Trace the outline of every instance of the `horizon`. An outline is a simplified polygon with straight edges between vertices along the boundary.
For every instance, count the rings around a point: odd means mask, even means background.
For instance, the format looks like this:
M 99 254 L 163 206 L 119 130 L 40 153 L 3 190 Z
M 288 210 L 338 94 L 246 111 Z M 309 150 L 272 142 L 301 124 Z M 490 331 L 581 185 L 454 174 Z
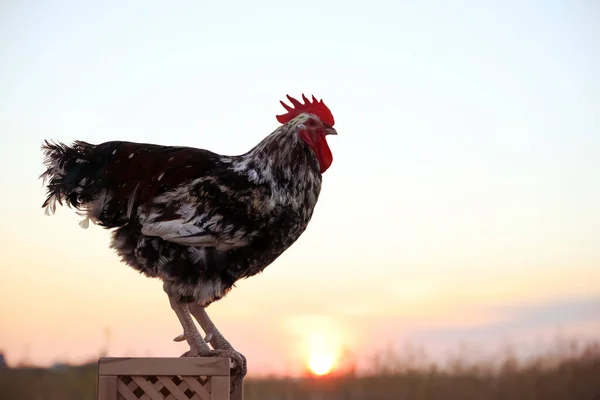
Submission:
M 27 0 L 0 5 L 0 131 L 6 136 L 0 154 L 4 193 L 0 198 L 3 260 L 0 272 L 0 348 L 10 366 L 25 358 L 42 367 L 63 360 L 77 362 L 95 354 L 105 343 L 109 328 L 108 356 L 179 356 L 186 346 L 171 340 L 182 331 L 159 281 L 142 276 L 124 264 L 108 246 L 110 233 L 95 225 L 83 231 L 74 210 L 63 207 L 48 218 L 41 207 L 45 194 L 39 175 L 43 170 L 41 147 L 43 139 L 97 143 L 114 140 L 199 147 L 223 154 L 243 154 L 275 129 L 285 96 L 315 95 L 331 108 L 339 135 L 328 140 L 333 156 L 311 223 L 298 241 L 262 273 L 242 282 L 206 310 L 225 337 L 248 359 L 249 376 L 273 373 L 297 374 L 315 359 L 337 360 L 347 349 L 364 368 L 370 355 L 411 342 L 441 360 L 462 342 L 492 350 L 511 339 L 523 357 L 539 350 L 558 333 L 583 340 L 600 335 L 600 248 L 597 237 L 600 220 L 599 147 L 600 71 L 600 6 L 591 1 L 549 4 L 536 1 L 450 4 L 439 0 L 415 4 L 342 2 L 287 4 L 264 0 L 258 3 L 208 4 L 162 5 L 157 2 L 83 4 L 62 0 L 44 9 Z

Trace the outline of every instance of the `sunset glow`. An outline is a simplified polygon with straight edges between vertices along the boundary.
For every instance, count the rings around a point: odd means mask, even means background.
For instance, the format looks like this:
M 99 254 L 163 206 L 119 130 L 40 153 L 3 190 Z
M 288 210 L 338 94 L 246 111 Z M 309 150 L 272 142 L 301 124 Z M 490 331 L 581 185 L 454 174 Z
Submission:
M 7 138 L 0 147 L 0 172 L 4 196 L 0 196 L 0 220 L 7 228 L 0 232 L 0 352 L 8 366 L 95 363 L 99 357 L 180 357 L 190 346 L 171 339 L 184 332 L 159 279 L 149 278 L 127 265 L 110 246 L 112 232 L 98 225 L 80 228 L 81 217 L 65 204 L 48 217 L 41 206 L 48 194 L 40 176 L 45 169 L 40 147 L 44 138 L 71 144 L 75 139 L 95 144 L 116 140 L 198 148 L 224 155 L 241 155 L 253 148 L 278 127 L 286 96 L 315 95 L 331 108 L 339 135 L 327 138 L 334 163 L 323 175 L 317 205 L 302 236 L 260 273 L 238 281 L 225 297 L 209 305 L 206 311 L 224 338 L 248 360 L 248 378 L 297 377 L 327 383 L 347 374 L 374 374 L 387 367 L 452 363 L 455 356 L 494 360 L 508 342 L 519 360 L 550 347 L 557 336 L 589 341 L 600 338 L 600 206 L 600 134 L 600 56 L 600 2 L 472 2 L 467 6 L 444 1 L 422 2 L 382 1 L 363 4 L 339 1 L 306 3 L 188 2 L 179 6 L 135 0 L 124 8 L 120 2 L 52 2 L 52 7 L 39 8 L 26 1 L 3 1 L 0 12 L 0 47 L 0 131 Z M 290 14 L 295 21 L 311 21 L 311 29 L 290 29 Z M 265 210 L 289 195 L 276 189 Z M 299 177 L 297 168 L 284 168 L 291 181 Z M 131 186 L 130 199 L 140 199 Z M 189 270 L 192 281 L 201 272 Z

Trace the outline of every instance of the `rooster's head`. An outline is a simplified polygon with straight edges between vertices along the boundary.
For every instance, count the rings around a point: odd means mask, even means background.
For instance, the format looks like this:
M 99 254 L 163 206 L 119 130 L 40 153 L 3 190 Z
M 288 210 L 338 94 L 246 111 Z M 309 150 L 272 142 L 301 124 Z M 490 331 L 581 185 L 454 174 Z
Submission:
M 288 113 L 276 116 L 277 120 L 283 124 L 293 124 L 296 129 L 299 136 L 314 152 L 320 164 L 321 173 L 324 173 L 330 166 L 333 159 L 331 151 L 326 140 L 326 136 L 332 134 L 337 136 L 337 131 L 333 128 L 334 122 L 334 118 L 328 107 L 324 104 L 322 100 L 319 101 L 312 95 L 312 101 L 306 98 L 303 93 L 302 97 L 304 104 L 293 98 L 287 95 L 287 97 L 294 107 L 289 106 L 282 101 L 281 103 Z

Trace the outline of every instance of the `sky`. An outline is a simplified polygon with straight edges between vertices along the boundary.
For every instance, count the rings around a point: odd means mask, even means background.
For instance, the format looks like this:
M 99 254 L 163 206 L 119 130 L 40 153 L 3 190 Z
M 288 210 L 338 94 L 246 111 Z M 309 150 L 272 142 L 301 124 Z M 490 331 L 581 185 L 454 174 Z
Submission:
M 350 352 L 365 369 L 371 355 L 392 347 L 401 351 L 406 342 L 424 346 L 439 358 L 464 340 L 488 347 L 510 340 L 541 346 L 540 336 L 550 340 L 559 333 L 584 338 L 600 335 L 600 178 L 600 76 L 600 6 L 595 1 L 302 1 L 205 2 L 109 1 L 95 3 L 58 0 L 52 3 L 8 0 L 0 3 L 0 171 L 4 195 L 0 196 L 0 347 L 11 364 L 26 362 L 44 365 L 93 359 L 104 349 L 111 356 L 179 356 L 186 346 L 171 340 L 182 331 L 160 284 L 131 270 L 108 247 L 110 234 L 96 225 L 85 231 L 78 226 L 79 216 L 66 207 L 50 218 L 43 213 L 41 140 L 102 142 L 120 140 L 204 148 L 224 154 L 242 154 L 275 129 L 284 96 L 314 95 L 324 100 L 334 114 L 339 135 L 329 140 L 335 161 L 324 177 L 323 189 L 311 223 L 301 238 L 261 274 L 239 283 L 229 295 L 207 309 L 222 333 L 249 359 L 249 374 L 298 373 L 311 357 Z

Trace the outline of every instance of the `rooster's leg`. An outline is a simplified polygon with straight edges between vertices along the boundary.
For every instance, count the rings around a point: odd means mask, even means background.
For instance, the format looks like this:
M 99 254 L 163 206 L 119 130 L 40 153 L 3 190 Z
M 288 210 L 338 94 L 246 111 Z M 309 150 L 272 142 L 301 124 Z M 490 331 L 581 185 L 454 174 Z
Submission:
M 173 296 L 169 295 L 169 300 L 172 308 L 181 323 L 184 333 L 185 340 L 187 341 L 190 346 L 190 351 L 184 355 L 198 356 L 207 354 L 211 352 L 210 348 L 205 341 L 204 341 L 192 319 L 189 311 L 187 305 L 176 300 Z
M 237 375 L 233 383 L 236 384 L 247 374 L 247 365 L 245 356 L 235 350 L 231 344 L 226 340 L 216 327 L 209 317 L 204 307 L 193 303 L 188 305 L 190 312 L 199 323 L 206 334 L 205 340 L 210 343 L 218 354 L 226 357 L 230 357 L 235 363 L 235 375 Z

